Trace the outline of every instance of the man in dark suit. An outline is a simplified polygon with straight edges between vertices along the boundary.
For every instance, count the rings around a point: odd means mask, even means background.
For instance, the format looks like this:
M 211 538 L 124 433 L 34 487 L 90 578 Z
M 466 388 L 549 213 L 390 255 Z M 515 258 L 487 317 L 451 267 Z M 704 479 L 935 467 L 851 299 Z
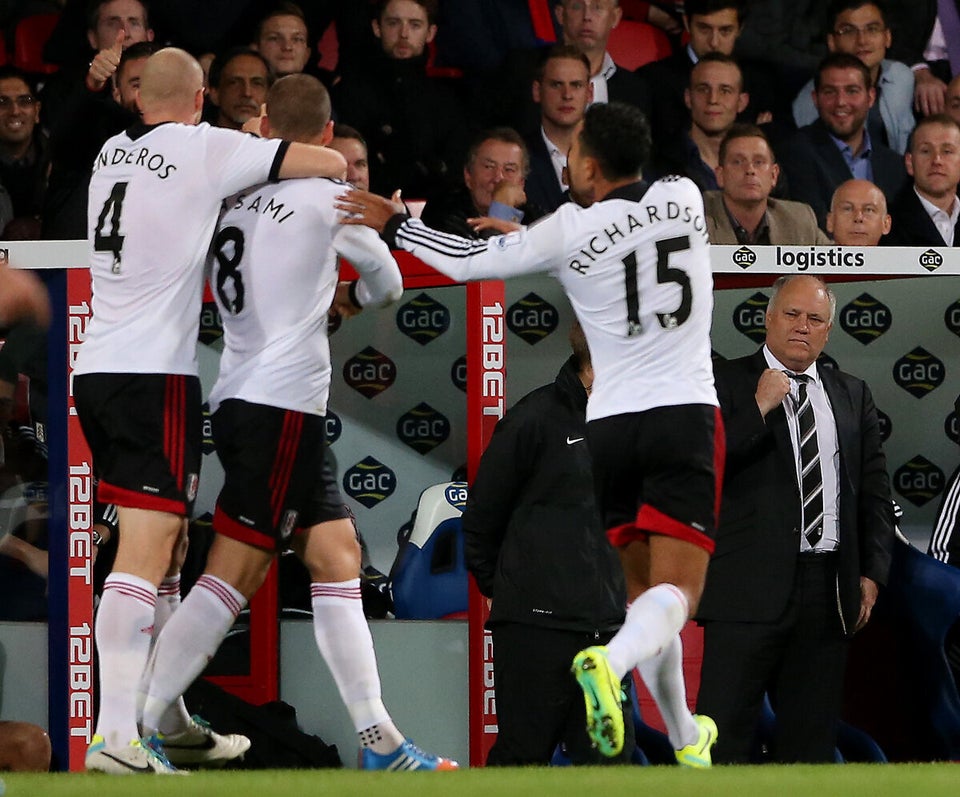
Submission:
M 620 22 L 622 15 L 619 0 L 558 0 L 553 4 L 558 27 L 559 43 L 577 47 L 587 57 L 594 102 L 623 102 L 637 107 L 649 116 L 651 100 L 647 83 L 634 72 L 617 65 L 606 49 L 611 32 Z M 491 126 L 508 125 L 525 134 L 537 124 L 537 110 L 530 100 L 529 86 L 548 51 L 546 47 L 516 50 L 507 56 L 497 70 L 483 82 L 478 91 L 479 117 Z
M 904 156 L 907 173 L 914 179 L 899 194 L 889 209 L 894 222 L 891 231 L 883 240 L 885 245 L 915 246 L 955 246 L 960 244 L 960 203 L 957 192 L 960 181 L 960 126 L 951 116 L 935 115 L 922 118 L 912 133 L 908 152 Z
M 817 121 L 800 129 L 784 146 L 780 153 L 791 199 L 805 202 L 813 207 L 820 227 L 824 226 L 833 193 L 837 186 L 853 177 L 875 182 L 890 203 L 906 182 L 906 173 L 900 154 L 871 139 L 866 126 L 867 116 L 876 98 L 868 68 L 855 56 L 837 51 L 822 59 L 814 80 L 814 99 L 819 116 Z
M 687 128 L 691 121 L 690 109 L 684 104 L 684 91 L 689 88 L 692 69 L 707 53 L 718 53 L 728 56 L 734 56 L 734 48 L 742 29 L 744 0 L 687 0 L 684 5 L 684 24 L 689 36 L 687 45 L 665 58 L 645 65 L 636 72 L 649 87 L 652 99 L 650 117 L 655 146 L 659 148 L 671 144 L 678 130 Z M 773 121 L 778 132 L 782 122 L 790 133 L 794 128 L 783 92 L 756 63 L 737 58 L 741 70 L 743 91 L 748 95 L 748 103 L 739 113 L 740 120 L 763 123 Z
M 532 86 L 532 97 L 539 107 L 539 125 L 525 135 L 530 157 L 530 170 L 526 180 L 527 200 L 548 212 L 554 211 L 569 198 L 563 172 L 575 132 L 593 98 L 593 88 L 590 81 L 588 58 L 573 45 L 557 45 L 551 48 Z
M 816 363 L 827 340 L 835 311 L 835 296 L 818 277 L 788 274 L 775 282 L 766 317 L 766 345 L 754 355 L 715 364 L 715 376 L 727 437 L 726 467 L 716 551 L 712 555 L 698 617 L 704 628 L 704 656 L 697 712 L 711 712 L 720 731 L 714 761 L 747 762 L 765 692 L 769 692 L 777 718 L 774 754 L 778 761 L 833 761 L 849 637 L 868 621 L 880 585 L 886 582 L 894 539 L 891 496 L 877 413 L 869 388 L 862 380 Z

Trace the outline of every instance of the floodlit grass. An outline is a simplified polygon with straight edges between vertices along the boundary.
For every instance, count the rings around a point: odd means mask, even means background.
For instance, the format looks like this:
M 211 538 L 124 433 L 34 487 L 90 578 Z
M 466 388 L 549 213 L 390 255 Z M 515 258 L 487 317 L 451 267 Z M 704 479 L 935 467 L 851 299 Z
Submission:
M 926 797 L 930 795 L 957 795 L 960 790 L 960 770 L 954 764 L 922 764 L 914 765 L 883 765 L 719 767 L 709 772 L 688 771 L 670 767 L 472 769 L 454 773 L 365 773 L 352 770 L 285 770 L 246 772 L 199 773 L 186 777 L 114 777 L 92 774 L 56 774 L 34 775 L 3 774 L 7 797 L 152 797 L 159 795 L 181 797 L 295 797 L 321 795 L 377 797 L 490 797 L 497 795 L 521 795 L 527 797 L 626 797 L 639 794 L 654 797 L 749 797 L 756 795 L 787 797 L 793 795 L 887 797 Z

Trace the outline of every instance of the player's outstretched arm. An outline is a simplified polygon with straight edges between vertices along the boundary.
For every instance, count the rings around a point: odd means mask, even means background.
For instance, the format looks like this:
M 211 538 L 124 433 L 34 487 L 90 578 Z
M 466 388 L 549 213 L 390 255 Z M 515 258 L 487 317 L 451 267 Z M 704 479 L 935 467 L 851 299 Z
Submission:
M 356 189 L 351 189 L 337 197 L 335 207 L 339 210 L 344 211 L 347 215 L 341 219 L 341 224 L 354 225 L 361 225 L 370 227 L 379 233 L 383 232 L 388 221 L 396 215 L 405 214 L 406 210 L 400 199 L 400 189 L 395 192 L 391 200 L 373 193 Z
M 289 146 L 285 154 L 279 170 L 279 178 L 284 179 L 315 177 L 327 177 L 341 179 L 346 179 L 346 162 L 344 158 L 338 151 L 325 147 L 293 142 Z
M 32 273 L 4 266 L 0 268 L 0 324 L 8 326 L 30 318 L 40 325 L 48 326 L 50 318 L 50 306 L 47 291 L 41 280 Z

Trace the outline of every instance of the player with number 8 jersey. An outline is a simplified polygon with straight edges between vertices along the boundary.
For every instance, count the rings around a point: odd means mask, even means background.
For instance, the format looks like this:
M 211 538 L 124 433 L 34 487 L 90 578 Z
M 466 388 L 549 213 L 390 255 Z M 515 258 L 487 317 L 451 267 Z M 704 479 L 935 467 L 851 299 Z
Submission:
M 584 690 L 590 736 L 603 753 L 616 756 L 624 743 L 619 681 L 636 665 L 659 705 L 681 764 L 708 767 L 717 729 L 709 719 L 691 716 L 685 701 L 679 632 L 698 604 L 713 543 L 722 472 L 724 435 L 713 378 L 710 344 L 713 297 L 706 225 L 700 192 L 688 178 L 668 177 L 649 185 L 639 175 L 649 153 L 649 127 L 641 112 L 619 103 L 591 105 L 576 133 L 567 161 L 572 202 L 525 229 L 480 242 L 438 232 L 400 213 L 394 204 L 364 192 L 345 193 L 338 207 L 351 214 L 344 223 L 363 223 L 381 230 L 387 242 L 406 250 L 455 280 L 495 279 L 546 271 L 562 284 L 586 336 L 596 373 L 586 415 L 598 502 L 609 539 L 622 556 L 630 605 L 623 627 L 605 648 L 589 648 L 576 656 L 573 669 Z
M 94 630 L 100 658 L 100 710 L 95 734 L 87 754 L 86 768 L 115 773 L 172 771 L 152 740 L 140 740 L 137 694 L 152 643 L 174 607 L 157 593 L 178 592 L 183 536 L 200 475 L 201 401 L 196 355 L 204 263 L 223 199 L 247 186 L 277 178 L 343 175 L 346 166 L 341 155 L 325 148 L 263 140 L 239 132 L 216 129 L 199 122 L 204 95 L 202 69 L 188 52 L 168 47 L 152 55 L 144 65 L 139 93 L 142 122 L 107 141 L 96 158 L 89 189 L 88 230 L 93 299 L 91 315 L 74 369 L 73 393 L 78 416 L 92 453 L 100 501 L 118 505 L 119 541 L 114 567 L 105 584 Z M 159 729 L 200 748 L 234 739 L 204 732 L 177 704 Z M 225 757 L 236 757 L 244 745 L 229 744 Z

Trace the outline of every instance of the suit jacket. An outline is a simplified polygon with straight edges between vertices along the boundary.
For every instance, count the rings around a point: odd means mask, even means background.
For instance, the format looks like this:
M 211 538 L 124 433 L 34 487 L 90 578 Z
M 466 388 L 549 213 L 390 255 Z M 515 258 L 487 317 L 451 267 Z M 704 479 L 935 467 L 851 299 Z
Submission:
M 530 160 L 530 171 L 526 178 L 525 189 L 528 202 L 541 208 L 548 213 L 555 210 L 569 199 L 568 192 L 563 189 L 556 175 L 550 155 L 543 140 L 539 127 L 536 133 L 526 137 Z
M 716 383 L 727 437 L 726 467 L 716 548 L 708 568 L 706 583 L 698 614 L 700 620 L 771 622 L 781 615 L 791 594 L 800 546 L 801 503 L 787 417 L 781 405 L 762 418 L 755 400 L 756 383 L 767 366 L 762 349 L 753 355 L 715 364 Z M 835 369 L 820 367 L 819 371 L 835 417 L 839 447 L 839 557 L 837 590 L 842 620 L 847 633 L 852 634 L 860 608 L 859 578 L 864 575 L 883 585 L 889 571 L 894 539 L 892 503 L 877 413 L 869 388 L 863 381 Z
M 906 151 L 909 137 L 916 123 L 913 109 L 915 80 L 913 71 L 906 65 L 901 62 L 883 59 L 879 80 L 879 94 L 878 99 L 879 113 L 891 148 L 902 154 Z M 812 78 L 798 93 L 792 105 L 792 111 L 795 123 L 800 127 L 813 123 L 819 116 L 812 97 L 814 82 Z
M 644 65 L 635 72 L 648 88 L 651 100 L 650 117 L 653 140 L 658 148 L 668 145 L 673 141 L 678 131 L 688 129 L 691 122 L 690 113 L 684 102 L 684 91 L 689 87 L 690 75 L 694 65 L 687 49 L 683 47 L 664 59 Z M 794 127 L 789 118 L 789 105 L 784 101 L 782 88 L 775 85 L 767 70 L 752 62 L 740 60 L 739 63 L 744 80 L 744 88 L 750 95 L 749 104 L 738 118 L 742 121 L 755 121 L 759 112 L 773 111 L 775 126 L 769 131 L 775 134 L 782 133 L 781 123 L 785 122 L 791 132 Z
M 817 225 L 816 218 L 811 207 L 803 203 L 772 198 L 768 199 L 767 212 L 771 245 L 831 245 L 832 241 Z M 736 236 L 723 202 L 722 191 L 709 191 L 704 194 L 704 203 L 706 215 L 709 241 L 713 244 L 725 244 L 734 245 L 738 243 Z
M 881 244 L 895 246 L 928 246 L 943 247 L 947 245 L 939 231 L 921 203 L 912 183 L 903 189 L 889 208 L 892 221 L 890 233 L 882 239 Z M 960 245 L 960 220 L 954 229 L 954 246 Z
M 823 123 L 819 120 L 800 129 L 784 146 L 778 159 L 786 176 L 790 198 L 807 203 L 815 210 L 819 227 L 825 228 L 825 222 L 834 190 L 839 185 L 853 176 L 842 155 Z M 908 179 L 902 157 L 891 149 L 872 141 L 872 154 L 873 182 L 883 191 L 888 203 L 892 202 Z
M 473 115 L 481 122 L 483 127 L 510 126 L 524 134 L 528 133 L 539 127 L 539 106 L 532 100 L 532 85 L 539 67 L 552 45 L 538 47 L 517 49 L 508 54 L 497 69 L 487 75 L 474 86 L 472 107 Z M 636 72 L 618 66 L 615 72 L 607 82 L 609 100 L 636 105 L 646 114 L 650 113 L 651 97 L 647 82 Z

